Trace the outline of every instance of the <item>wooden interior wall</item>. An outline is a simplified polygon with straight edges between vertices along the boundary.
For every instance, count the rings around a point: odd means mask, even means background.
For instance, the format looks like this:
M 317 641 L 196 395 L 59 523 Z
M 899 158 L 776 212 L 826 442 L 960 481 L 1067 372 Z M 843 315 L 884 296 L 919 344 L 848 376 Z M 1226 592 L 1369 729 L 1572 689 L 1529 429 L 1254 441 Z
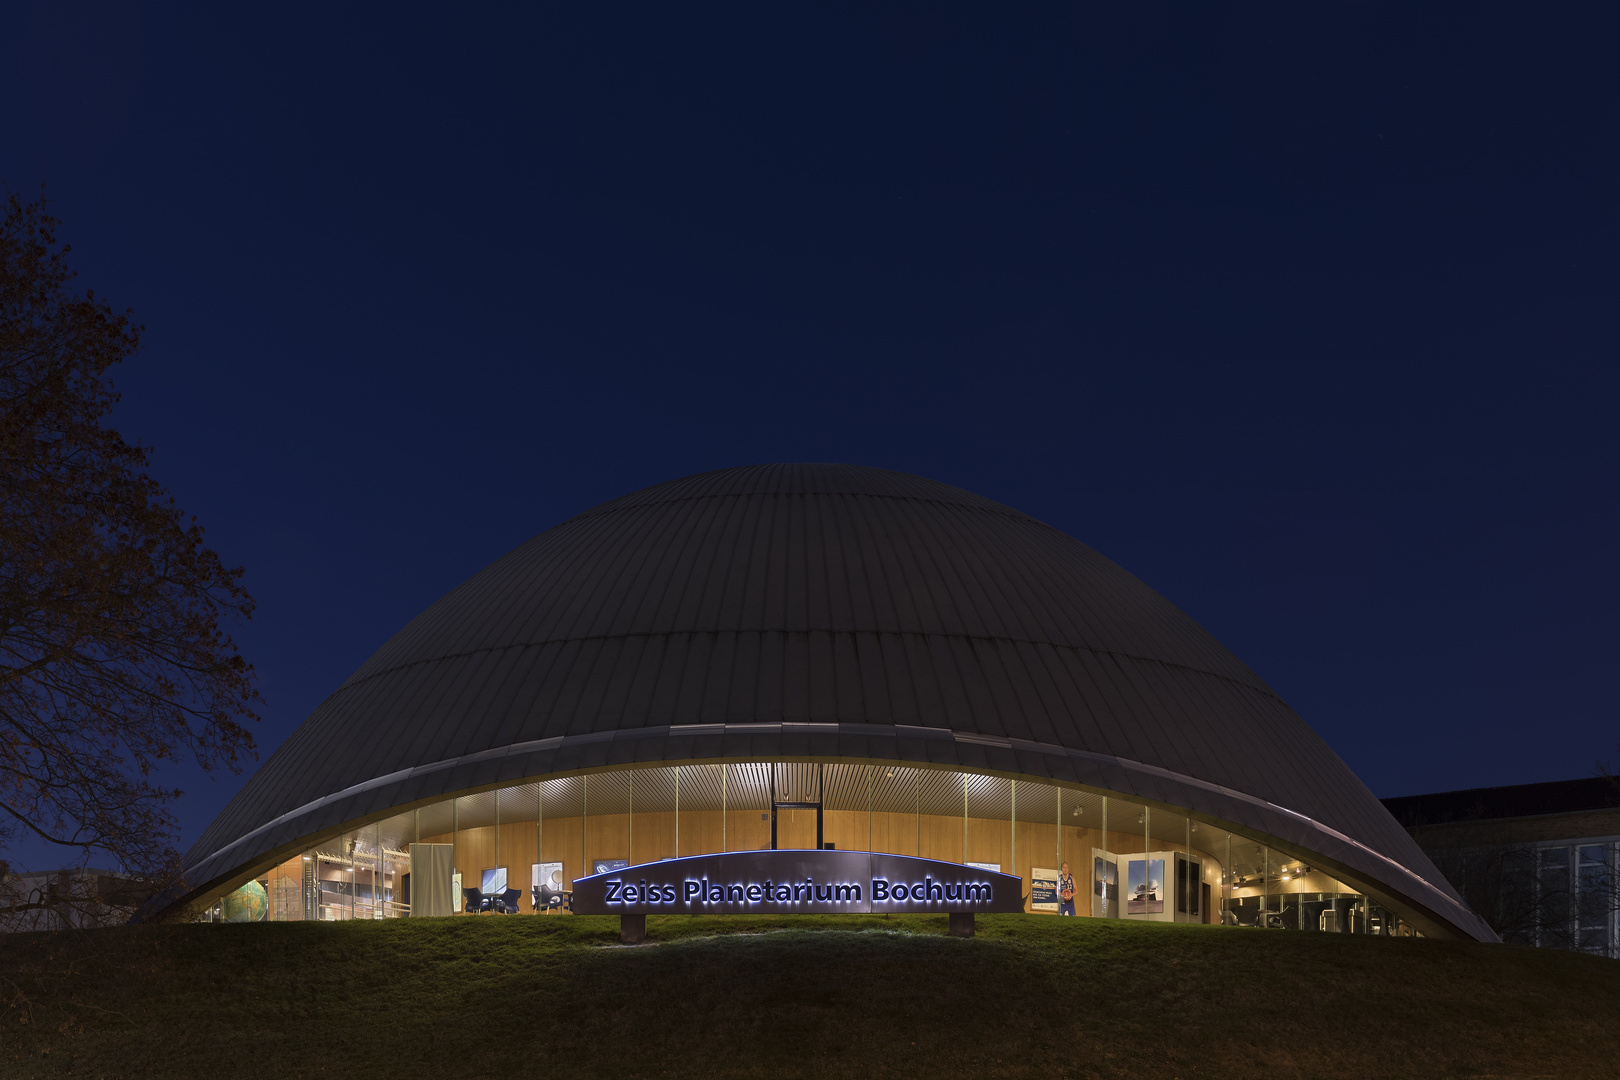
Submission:
M 771 841 L 769 811 L 754 809 L 726 811 L 726 834 L 727 850 L 733 851 L 769 849 Z
M 679 853 L 682 857 L 709 853 L 722 850 L 724 832 L 721 811 L 686 811 L 679 814 Z
M 499 862 L 493 865 L 507 866 L 509 887 L 521 890 L 518 900 L 519 912 L 532 911 L 532 866 L 538 861 L 536 823 L 532 821 L 523 822 L 503 823 L 500 827 Z
M 585 860 L 583 874 L 593 873 L 595 862 L 599 860 L 620 860 L 629 858 L 629 814 L 588 814 L 585 821 Z
M 869 850 L 868 816 L 865 811 L 845 810 L 823 811 L 823 832 L 824 842 L 833 843 L 838 850 Z
M 784 808 L 777 811 L 777 844 L 778 848 L 813 849 L 818 846 L 818 815 L 816 809 Z M 824 825 L 819 838 L 821 843 L 827 843 Z
M 1012 873 L 1011 832 L 1007 821 L 974 817 L 967 819 L 966 853 L 963 862 L 997 864 L 1005 872 Z
M 870 830 L 871 841 L 869 850 L 894 854 L 916 856 L 918 852 L 919 825 L 917 815 L 913 813 L 879 811 L 870 813 Z
M 463 890 L 480 887 L 482 870 L 500 865 L 496 860 L 495 828 L 491 826 L 461 829 L 456 835 L 455 868 L 461 874 Z
M 920 843 L 918 857 L 958 863 L 964 862 L 964 839 L 963 818 L 958 815 L 922 815 L 920 823 Z
M 676 857 L 676 814 L 672 812 L 638 813 L 632 816 L 630 838 L 630 860 L 633 864 L 663 860 Z
M 582 856 L 582 835 L 579 817 L 547 819 L 539 825 L 541 852 L 538 862 L 562 862 L 564 881 L 567 882 L 584 875 Z

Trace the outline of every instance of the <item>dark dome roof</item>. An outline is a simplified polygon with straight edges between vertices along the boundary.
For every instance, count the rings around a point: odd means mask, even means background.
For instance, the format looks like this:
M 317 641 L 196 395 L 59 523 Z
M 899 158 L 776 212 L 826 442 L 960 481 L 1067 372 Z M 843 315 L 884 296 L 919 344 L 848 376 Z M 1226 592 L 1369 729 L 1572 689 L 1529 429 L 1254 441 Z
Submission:
M 1256 675 L 1178 608 L 1099 553 L 1029 516 L 956 487 L 901 473 L 857 466 L 796 464 L 742 467 L 675 480 L 605 503 L 535 537 L 450 592 L 399 632 L 336 691 L 254 775 L 187 855 L 188 877 L 200 889 L 240 874 L 320 831 L 426 799 L 537 775 L 631 763 L 793 757 L 912 761 L 1077 782 L 1235 823 L 1433 916 L 1443 930 L 1491 938 L 1404 831 L 1325 743 Z

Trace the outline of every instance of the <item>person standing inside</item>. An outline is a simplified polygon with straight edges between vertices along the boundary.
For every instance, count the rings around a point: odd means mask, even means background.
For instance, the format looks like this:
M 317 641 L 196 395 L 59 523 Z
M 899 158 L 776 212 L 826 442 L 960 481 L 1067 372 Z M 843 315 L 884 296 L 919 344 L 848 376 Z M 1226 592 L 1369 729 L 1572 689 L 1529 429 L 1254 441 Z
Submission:
M 1057 886 L 1059 901 L 1059 915 L 1072 916 L 1076 914 L 1074 901 L 1075 893 L 1075 887 L 1069 864 L 1067 861 L 1061 863 Z

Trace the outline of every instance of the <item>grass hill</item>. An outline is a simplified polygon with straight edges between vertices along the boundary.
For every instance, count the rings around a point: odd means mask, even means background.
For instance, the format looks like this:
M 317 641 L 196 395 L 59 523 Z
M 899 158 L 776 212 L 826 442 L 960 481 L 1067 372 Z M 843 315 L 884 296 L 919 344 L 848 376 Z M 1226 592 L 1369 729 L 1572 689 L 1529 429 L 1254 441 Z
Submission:
M 614 1077 L 1020 1077 L 1243 1078 L 1342 1077 L 1612 1077 L 1620 1074 L 1620 962 L 1504 946 L 1011 915 L 981 917 L 975 940 L 945 937 L 945 916 L 650 918 L 647 945 L 619 947 L 616 919 L 587 917 L 461 918 L 364 923 L 158 926 L 0 938 L 0 1077 L 37 1077 Z

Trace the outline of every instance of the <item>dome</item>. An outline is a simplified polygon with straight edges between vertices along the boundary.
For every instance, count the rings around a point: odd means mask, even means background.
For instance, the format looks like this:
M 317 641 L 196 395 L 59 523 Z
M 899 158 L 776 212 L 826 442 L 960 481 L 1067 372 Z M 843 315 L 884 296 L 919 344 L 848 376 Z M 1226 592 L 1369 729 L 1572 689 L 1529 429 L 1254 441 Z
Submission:
M 775 464 L 729 469 L 671 481 L 604 503 L 534 537 L 438 600 L 379 649 L 258 769 L 184 859 L 190 898 L 221 890 L 322 833 L 450 796 L 554 775 L 664 764 L 758 760 L 894 762 L 1045 781 L 1126 796 L 1257 837 L 1402 908 L 1428 933 L 1494 940 L 1399 825 L 1329 747 L 1267 684 L 1175 605 L 1096 551 L 1034 518 L 970 492 L 904 473 L 851 465 Z

